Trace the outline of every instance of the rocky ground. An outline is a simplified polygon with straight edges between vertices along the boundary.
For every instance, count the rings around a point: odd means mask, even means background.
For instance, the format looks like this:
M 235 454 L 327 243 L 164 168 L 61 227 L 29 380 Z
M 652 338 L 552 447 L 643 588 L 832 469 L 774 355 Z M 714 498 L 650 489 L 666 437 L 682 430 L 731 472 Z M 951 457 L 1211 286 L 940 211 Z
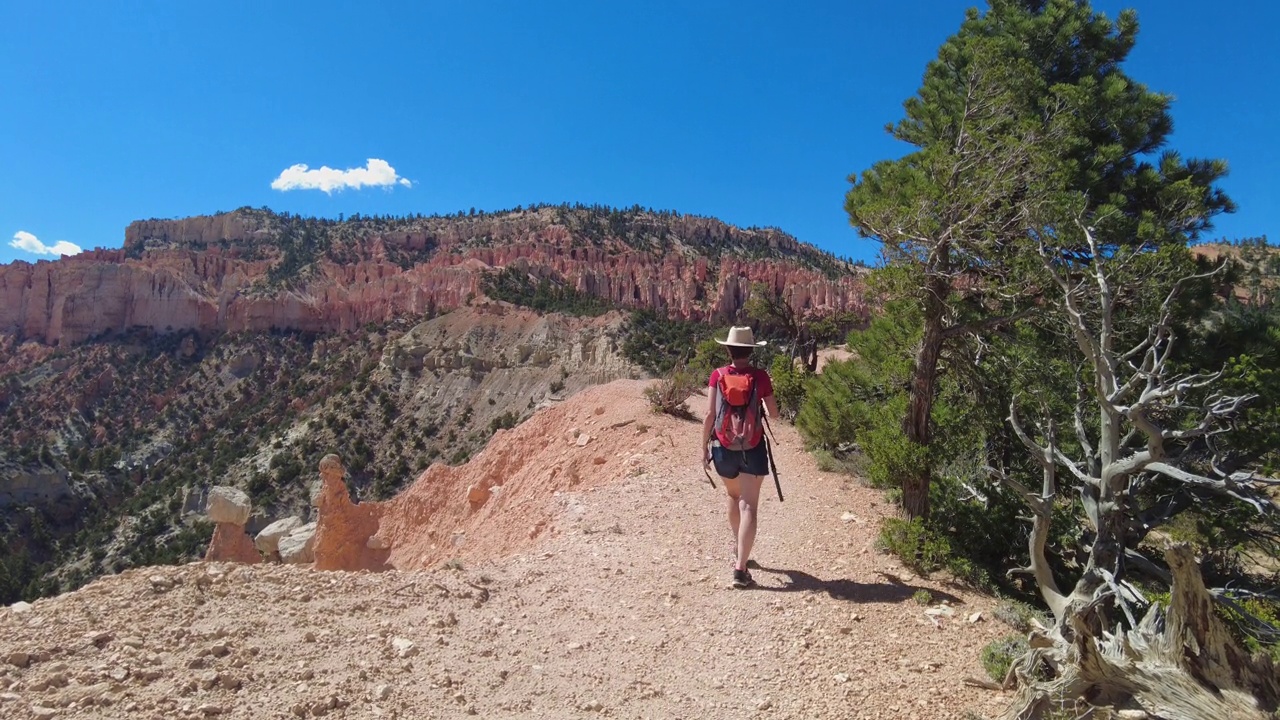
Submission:
M 562 453 L 605 401 L 611 426 L 624 416 L 633 422 L 593 439 L 589 452 L 613 451 L 598 473 L 504 508 L 503 525 L 527 527 L 518 512 L 552 518 L 544 532 L 486 555 L 483 532 L 469 535 L 465 552 L 429 571 L 321 572 L 295 566 L 205 563 L 140 569 L 101 579 L 76 592 L 0 611 L 0 718 L 452 718 L 465 716 L 555 718 L 964 718 L 967 712 L 992 715 L 1007 698 L 964 685 L 963 678 L 983 676 L 977 652 L 1009 630 L 991 619 L 993 600 L 935 580 L 915 577 L 873 546 L 878 521 L 889 512 L 878 492 L 817 469 L 791 428 L 779 427 L 776 455 L 787 499 L 781 504 L 766 484 L 757 549 L 756 590 L 729 590 L 730 550 L 722 489 L 712 490 L 698 467 L 698 424 L 649 414 L 639 382 L 620 381 L 577 394 L 532 425 L 546 436 L 545 453 Z M 919 589 L 929 589 L 936 601 L 927 607 L 913 599 Z M 506 478 L 504 493 L 517 489 L 522 477 Z M 524 424 L 496 441 L 518 440 Z

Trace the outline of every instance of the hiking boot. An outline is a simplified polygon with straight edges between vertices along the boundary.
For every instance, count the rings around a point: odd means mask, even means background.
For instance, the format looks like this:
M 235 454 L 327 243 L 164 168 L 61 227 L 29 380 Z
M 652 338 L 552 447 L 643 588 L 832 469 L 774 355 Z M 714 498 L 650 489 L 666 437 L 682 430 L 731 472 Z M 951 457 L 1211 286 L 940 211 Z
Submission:
M 732 587 L 739 589 L 743 589 L 755 586 L 755 581 L 747 570 L 741 570 L 735 569 L 733 574 Z

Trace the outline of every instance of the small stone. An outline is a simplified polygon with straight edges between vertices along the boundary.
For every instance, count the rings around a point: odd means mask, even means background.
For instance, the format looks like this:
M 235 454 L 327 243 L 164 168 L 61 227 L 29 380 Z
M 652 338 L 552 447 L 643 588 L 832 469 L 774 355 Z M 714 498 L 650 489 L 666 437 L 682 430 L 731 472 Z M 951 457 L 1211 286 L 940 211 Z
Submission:
M 307 631 L 304 635 L 304 641 L 308 643 L 312 643 L 316 642 L 316 637 L 315 633 L 311 631 Z
M 9 606 L 10 612 L 17 614 L 25 613 L 32 609 L 32 605 L 24 601 L 17 601 Z
M 48 720 L 57 716 L 58 709 L 36 705 L 31 707 L 32 718 L 36 720 Z
M 108 631 L 95 631 L 84 634 L 84 638 L 90 643 L 98 647 L 102 647 L 114 639 L 114 634 Z
M 849 681 L 850 677 L 847 673 L 838 673 L 834 675 L 834 680 L 839 683 L 845 683 Z
M 392 646 L 398 658 L 407 658 L 415 656 L 419 654 L 420 650 L 413 641 L 405 638 L 396 637 L 392 641 Z
M 604 709 L 602 703 L 593 700 L 583 704 L 580 710 L 591 712 L 599 712 Z
M 173 586 L 173 582 L 169 579 L 162 575 L 151 575 L 148 579 L 153 591 L 157 593 L 161 593 L 169 591 Z
M 28 653 L 20 651 L 15 651 L 6 656 L 6 662 L 11 665 L 21 668 L 26 668 L 30 662 L 30 657 Z
M 233 675 L 225 674 L 219 676 L 219 684 L 223 689 L 233 691 L 239 689 L 241 686 L 241 680 Z
M 482 484 L 472 484 L 467 489 L 467 500 L 470 505 L 478 507 L 486 503 L 491 495 L 489 488 Z
M 227 656 L 230 652 L 229 646 L 225 643 L 219 643 L 210 647 L 210 654 L 219 658 Z
M 984 619 L 982 612 L 976 612 L 970 615 L 969 615 L 967 619 L 969 623 L 974 624 L 979 622 Z
M 376 701 L 385 701 L 390 697 L 392 690 L 390 686 L 386 684 L 376 685 L 373 691 L 373 696 Z
M 211 716 L 223 714 L 224 712 L 223 708 L 215 704 L 209 703 L 199 705 L 198 710 L 202 715 Z
M 590 435 L 585 433 L 583 433 L 579 435 L 578 434 L 576 442 L 577 447 L 585 447 L 592 439 Z
M 120 643 L 125 646 L 135 649 L 140 649 L 144 646 L 144 642 L 142 639 L 135 636 L 130 636 L 120 640 Z
M 841 520 L 846 523 L 853 522 L 861 522 L 857 515 L 851 512 L 847 511 L 841 515 Z
M 757 703 L 757 710 L 769 710 L 772 706 L 771 700 L 768 698 L 764 698 Z
M 577 642 L 573 642 L 568 645 L 568 649 L 571 651 L 574 651 L 582 649 L 583 645 Z
M 198 679 L 200 689 L 205 690 L 209 690 L 218 684 L 220 677 L 217 672 L 211 670 L 200 675 Z

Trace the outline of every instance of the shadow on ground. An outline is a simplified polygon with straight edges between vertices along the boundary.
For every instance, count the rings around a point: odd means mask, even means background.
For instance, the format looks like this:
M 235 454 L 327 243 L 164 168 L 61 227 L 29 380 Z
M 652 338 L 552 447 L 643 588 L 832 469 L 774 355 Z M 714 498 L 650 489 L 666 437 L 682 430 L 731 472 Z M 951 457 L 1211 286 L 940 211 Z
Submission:
M 894 575 L 883 573 L 879 575 L 886 581 L 877 583 L 862 583 L 847 579 L 823 580 L 802 571 L 757 566 L 758 571 L 786 577 L 787 582 L 780 586 L 757 585 L 755 589 L 763 591 L 784 592 L 821 592 L 835 599 L 859 603 L 896 603 L 911 599 L 919 590 L 925 590 L 931 594 L 934 602 L 946 601 L 955 605 L 963 602 L 957 597 L 935 589 L 911 585 L 903 582 Z

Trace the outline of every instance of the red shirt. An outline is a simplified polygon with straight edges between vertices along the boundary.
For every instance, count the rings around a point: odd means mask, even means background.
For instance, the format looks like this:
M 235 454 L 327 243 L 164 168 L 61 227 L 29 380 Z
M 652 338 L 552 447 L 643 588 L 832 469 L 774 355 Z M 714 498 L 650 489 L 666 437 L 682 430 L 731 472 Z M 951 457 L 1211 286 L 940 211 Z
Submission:
M 752 366 L 740 369 L 731 365 L 714 369 L 709 377 L 708 388 L 716 388 L 722 374 L 726 372 L 731 375 L 744 374 L 751 374 L 757 389 L 757 395 L 761 401 L 773 395 L 773 390 L 770 376 L 766 370 Z M 761 422 L 753 439 L 753 445 L 758 445 L 763 435 L 763 422 Z

